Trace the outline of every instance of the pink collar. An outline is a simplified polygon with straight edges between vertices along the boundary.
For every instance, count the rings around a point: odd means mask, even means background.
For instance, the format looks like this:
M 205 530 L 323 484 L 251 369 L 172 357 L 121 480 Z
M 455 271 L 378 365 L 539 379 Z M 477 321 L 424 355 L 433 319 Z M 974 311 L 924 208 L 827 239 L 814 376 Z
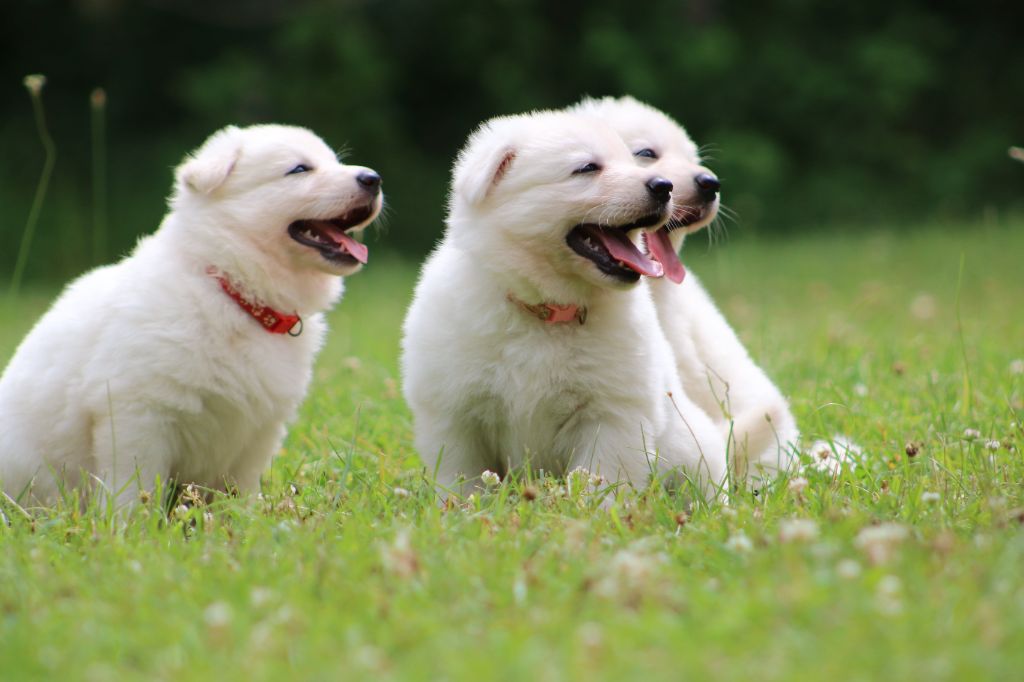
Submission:
M 296 314 L 292 315 L 285 314 L 271 308 L 254 303 L 246 298 L 224 275 L 220 274 L 212 266 L 206 271 L 217 280 L 225 293 L 236 302 L 238 306 L 252 317 L 267 331 L 274 334 L 282 334 L 287 333 L 292 336 L 299 336 L 302 331 L 302 321 L 300 316 Z M 297 325 L 299 330 L 293 332 Z
M 506 299 L 523 310 L 547 324 L 557 324 L 577 321 L 581 325 L 585 323 L 587 316 L 587 308 L 573 304 L 564 305 L 543 302 L 536 304 L 529 304 L 516 297 L 513 293 L 509 292 Z

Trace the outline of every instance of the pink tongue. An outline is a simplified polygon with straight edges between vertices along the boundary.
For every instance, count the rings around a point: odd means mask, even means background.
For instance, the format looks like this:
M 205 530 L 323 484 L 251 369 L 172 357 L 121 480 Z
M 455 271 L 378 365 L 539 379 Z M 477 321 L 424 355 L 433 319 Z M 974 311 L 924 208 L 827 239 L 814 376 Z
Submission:
M 637 249 L 635 245 L 628 237 L 627 233 L 620 230 L 606 230 L 595 228 L 590 232 L 595 235 L 612 256 L 636 272 L 651 277 L 661 277 L 664 273 L 662 266 L 648 258 Z
M 661 228 L 654 233 L 645 233 L 644 237 L 650 254 L 663 266 L 665 275 L 669 280 L 677 284 L 682 282 L 685 276 L 685 269 L 670 241 L 668 228 Z
M 365 265 L 368 259 L 368 247 L 362 243 L 355 240 L 347 234 L 342 232 L 337 235 L 338 241 L 356 260 Z
M 358 261 L 363 264 L 366 264 L 368 259 L 368 250 L 367 246 L 357 241 L 346 233 L 336 228 L 329 223 L 323 221 L 319 221 L 319 225 L 320 229 Z

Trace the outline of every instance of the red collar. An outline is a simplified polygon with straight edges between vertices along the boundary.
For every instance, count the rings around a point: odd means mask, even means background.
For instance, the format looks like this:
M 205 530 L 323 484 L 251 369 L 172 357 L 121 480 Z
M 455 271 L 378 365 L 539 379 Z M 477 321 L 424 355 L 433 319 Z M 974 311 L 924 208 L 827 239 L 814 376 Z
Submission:
M 573 304 L 564 305 L 543 302 L 536 304 L 529 304 L 516 297 L 513 293 L 509 292 L 506 298 L 523 310 L 547 324 L 557 324 L 577 321 L 581 325 L 585 323 L 587 316 L 587 308 Z
M 302 321 L 299 315 L 287 315 L 279 312 L 269 307 L 256 304 L 246 299 L 240 291 L 223 275 L 217 274 L 216 270 L 212 268 L 207 270 L 219 282 L 223 291 L 251 316 L 267 331 L 274 334 L 282 334 L 287 333 L 292 336 L 299 336 L 302 331 Z M 293 329 L 298 325 L 298 330 L 293 333 Z

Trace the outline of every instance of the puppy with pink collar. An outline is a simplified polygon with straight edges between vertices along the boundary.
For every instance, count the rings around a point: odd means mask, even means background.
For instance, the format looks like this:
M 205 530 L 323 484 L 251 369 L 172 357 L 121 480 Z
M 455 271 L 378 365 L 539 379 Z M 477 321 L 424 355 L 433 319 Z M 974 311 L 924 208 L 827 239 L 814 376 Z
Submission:
M 559 474 L 581 467 L 609 481 L 644 486 L 653 474 L 691 481 L 698 495 L 710 500 L 719 494 L 726 480 L 725 440 L 710 418 L 684 395 L 669 344 L 658 323 L 656 307 L 640 278 L 661 276 L 664 268 L 640 249 L 640 234 L 657 230 L 671 218 L 672 181 L 640 164 L 613 128 L 590 117 L 561 112 L 544 111 L 488 120 L 471 137 L 455 162 L 445 236 L 425 264 L 404 327 L 402 365 L 404 394 L 413 412 L 416 449 L 444 492 L 466 493 L 479 485 L 483 471 L 505 472 L 524 466 Z

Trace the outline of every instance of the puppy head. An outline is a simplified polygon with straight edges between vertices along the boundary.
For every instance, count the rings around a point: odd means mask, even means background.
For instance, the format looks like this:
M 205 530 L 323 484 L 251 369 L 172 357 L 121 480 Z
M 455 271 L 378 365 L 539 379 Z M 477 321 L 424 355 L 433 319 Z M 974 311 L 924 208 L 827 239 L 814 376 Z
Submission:
M 352 237 L 376 218 L 383 203 L 380 177 L 367 167 L 343 165 L 320 138 L 303 128 L 275 125 L 258 125 L 245 128 L 230 126 L 217 132 L 180 164 L 175 173 L 175 189 L 170 204 L 175 217 L 211 254 L 212 261 L 271 260 L 294 270 L 312 269 L 334 275 L 354 274 L 366 260 L 367 248 Z
M 663 231 L 648 238 L 648 244 L 654 257 L 665 266 L 666 276 L 676 281 L 682 280 L 682 267 L 675 254 L 686 235 L 701 229 L 711 223 L 718 211 L 720 203 L 720 184 L 716 176 L 702 164 L 697 148 L 682 126 L 660 111 L 629 97 L 615 98 L 608 97 L 600 99 L 586 99 L 573 107 L 574 111 L 597 118 L 607 123 L 621 136 L 641 165 L 671 180 L 674 185 L 672 218 Z
M 454 241 L 487 268 L 524 280 L 551 297 L 581 296 L 589 287 L 624 287 L 634 285 L 642 275 L 661 276 L 661 267 L 642 253 L 632 241 L 640 231 L 660 226 L 669 218 L 671 183 L 640 165 L 615 131 L 597 120 L 567 113 L 548 111 L 489 120 L 472 135 L 456 161 L 449 204 L 449 233 Z

